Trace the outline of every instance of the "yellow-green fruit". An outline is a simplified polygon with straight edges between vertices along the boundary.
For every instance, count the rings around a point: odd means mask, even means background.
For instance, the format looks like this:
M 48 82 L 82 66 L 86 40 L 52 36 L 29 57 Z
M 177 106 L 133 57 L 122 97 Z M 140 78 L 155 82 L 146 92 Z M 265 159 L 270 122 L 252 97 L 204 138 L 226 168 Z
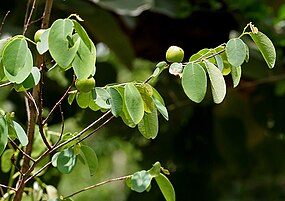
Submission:
M 77 80 L 75 83 L 75 85 L 78 91 L 83 92 L 88 92 L 92 90 L 95 86 L 95 79 L 92 77 L 87 79 Z
M 184 53 L 183 49 L 177 46 L 170 46 L 166 52 L 166 60 L 169 62 L 182 62 L 184 57 Z
M 46 29 L 41 29 L 37 30 L 34 36 L 34 40 L 35 42 L 39 42 L 40 40 L 40 38 L 42 34 Z

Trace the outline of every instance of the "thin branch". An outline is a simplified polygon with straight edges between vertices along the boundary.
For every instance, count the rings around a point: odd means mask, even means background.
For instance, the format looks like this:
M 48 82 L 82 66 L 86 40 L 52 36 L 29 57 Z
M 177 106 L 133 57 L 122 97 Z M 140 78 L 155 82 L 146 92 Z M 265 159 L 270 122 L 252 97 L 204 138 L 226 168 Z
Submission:
M 65 126 L 64 121 L 64 117 L 61 105 L 60 103 L 59 107 L 61 116 L 62 122 L 61 130 L 59 138 L 55 144 L 54 145 L 54 146 L 59 145 L 57 144 L 61 141 L 64 131 L 64 124 Z
M 96 132 L 101 128 L 107 124 L 110 120 L 114 118 L 114 116 L 112 116 L 110 117 L 99 126 L 91 132 L 82 138 L 77 142 L 77 144 L 81 142 L 92 135 Z
M 43 120 L 42 125 L 46 124 L 46 123 L 55 110 L 61 103 L 66 97 L 68 94 L 70 90 L 73 86 L 75 82 L 75 80 L 74 78 L 72 83 L 73 84 L 71 84 L 63 95 L 60 99 L 54 106 L 45 119 Z
M 6 83 L 0 84 L 0 88 L 3 87 L 8 86 L 14 84 L 12 82 L 8 82 Z
M 11 190 L 16 191 L 18 190 L 12 187 L 7 186 L 2 184 L 0 184 L 0 187 L 5 188 Z
M 27 91 L 25 91 L 25 94 L 28 99 L 32 102 L 36 110 L 37 114 L 39 114 L 39 110 L 35 100 L 31 93 Z
M 2 30 L 7 17 L 10 12 L 11 11 L 7 11 L 7 12 L 4 17 L 1 24 L 0 29 L 0 36 L 2 34 Z
M 28 27 L 30 24 L 31 18 L 35 9 L 35 7 L 37 0 L 34 0 L 32 6 L 31 10 L 30 10 L 28 18 L 24 17 L 26 18 L 25 21 L 23 33 L 24 36 L 26 32 L 28 28 Z M 26 14 L 28 13 L 28 9 L 30 2 L 29 0 L 29 3 L 27 7 L 27 11 Z
M 94 188 L 99 186 L 104 185 L 108 183 L 119 181 L 125 180 L 126 179 L 132 176 L 130 175 L 126 176 L 124 176 L 112 179 L 107 180 L 93 185 L 87 187 L 80 190 L 69 195 L 64 197 L 63 200 L 68 198 L 73 197 L 73 196 L 83 192 Z
M 29 178 L 24 181 L 25 184 L 33 178 L 39 174 L 45 169 L 53 162 L 51 161 L 50 161 L 41 168 L 33 175 L 29 177 Z
M 23 151 L 23 150 L 19 148 L 17 144 L 9 137 L 8 138 L 12 144 L 13 144 L 15 148 L 21 152 L 21 153 L 27 157 L 32 161 L 35 162 L 35 159 L 34 159 Z

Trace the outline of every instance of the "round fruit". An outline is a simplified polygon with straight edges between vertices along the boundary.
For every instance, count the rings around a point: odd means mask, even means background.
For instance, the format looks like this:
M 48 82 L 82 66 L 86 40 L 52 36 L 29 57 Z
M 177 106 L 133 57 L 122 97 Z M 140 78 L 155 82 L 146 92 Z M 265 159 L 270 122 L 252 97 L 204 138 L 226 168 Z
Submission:
M 37 30 L 34 36 L 34 40 L 35 42 L 39 42 L 40 40 L 40 38 L 44 31 L 46 31 L 46 29 L 40 29 L 38 30 Z
M 92 90 L 95 86 L 95 79 L 92 77 L 87 79 L 77 80 L 75 83 L 75 85 L 78 91 L 83 92 L 88 92 Z
M 166 52 L 166 60 L 169 62 L 182 62 L 182 61 L 184 57 L 184 53 L 183 49 L 177 46 L 170 46 Z

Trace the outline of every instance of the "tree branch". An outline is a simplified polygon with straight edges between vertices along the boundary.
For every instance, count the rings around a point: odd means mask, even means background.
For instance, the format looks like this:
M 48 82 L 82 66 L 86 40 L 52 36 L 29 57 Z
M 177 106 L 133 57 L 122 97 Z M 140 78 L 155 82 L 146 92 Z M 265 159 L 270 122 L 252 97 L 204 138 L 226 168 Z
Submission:
M 69 195 L 64 197 L 63 200 L 68 198 L 73 197 L 73 196 L 83 192 L 94 188 L 99 186 L 104 185 L 108 183 L 113 182 L 124 180 L 132 176 L 130 175 L 126 176 L 124 176 L 112 179 L 107 180 L 93 185 L 87 187 L 80 190 Z
M 4 17 L 1 24 L 0 29 L 0 36 L 2 34 L 2 30 L 7 17 L 10 12 L 11 11 L 7 11 L 7 12 Z

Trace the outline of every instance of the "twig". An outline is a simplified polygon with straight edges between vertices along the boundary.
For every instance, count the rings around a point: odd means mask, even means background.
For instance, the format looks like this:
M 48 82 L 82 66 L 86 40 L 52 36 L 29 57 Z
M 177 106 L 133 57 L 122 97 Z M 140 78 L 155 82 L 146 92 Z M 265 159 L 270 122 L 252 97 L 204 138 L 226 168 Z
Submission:
M 39 114 L 39 109 L 38 108 L 35 100 L 31 93 L 27 91 L 25 91 L 25 94 L 27 97 L 33 104 L 36 110 L 37 114 Z
M 3 87 L 8 86 L 14 84 L 12 82 L 8 82 L 6 83 L 0 84 L 0 88 Z
M 104 185 L 108 183 L 113 182 L 124 180 L 132 176 L 130 175 L 126 176 L 124 176 L 112 179 L 107 180 L 93 185 L 87 187 L 80 190 L 69 195 L 64 197 L 63 200 L 71 197 L 82 192 L 86 191 L 99 186 Z
M 73 86 L 75 82 L 75 80 L 74 78 L 72 83 L 73 84 L 71 84 L 63 95 L 60 99 L 54 106 L 45 119 L 43 120 L 42 125 L 46 124 L 47 120 L 50 118 L 51 114 L 53 114 L 54 111 L 61 103 L 66 97 L 68 94 L 70 90 Z
M 9 137 L 8 138 L 12 144 L 13 144 L 15 148 L 21 152 L 21 153 L 27 157 L 32 161 L 35 162 L 35 159 L 34 159 L 23 151 L 23 150 L 19 148 L 17 144 Z
M 62 122 L 61 130 L 59 138 L 55 144 L 54 143 L 54 147 L 55 145 L 56 147 L 61 140 L 64 132 L 64 117 L 63 112 L 61 107 L 61 103 L 59 106 L 61 116 Z
M 12 187 L 7 186 L 2 184 L 0 184 L 0 187 L 4 188 L 15 191 L 18 190 Z
M 24 36 L 26 32 L 28 28 L 28 27 L 30 24 L 31 18 L 35 9 L 35 7 L 37 0 L 34 0 L 32 6 L 31 10 L 30 10 L 28 18 L 27 17 L 26 19 L 27 15 L 25 17 L 25 21 L 23 33 Z M 27 6 L 26 14 L 28 13 L 28 9 L 30 2 L 30 0 L 29 1 L 29 2 Z
M 41 168 L 33 175 L 29 177 L 29 178 L 24 181 L 25 184 L 40 173 L 49 166 L 52 162 L 53 161 L 50 161 Z
M 1 24 L 0 29 L 0 36 L 2 34 L 2 30 L 7 17 L 10 12 L 11 11 L 7 11 L 7 12 L 4 17 Z
M 109 117 L 105 122 L 104 122 L 99 126 L 91 132 L 82 138 L 77 142 L 77 144 L 81 142 L 87 138 L 89 137 L 96 132 L 101 128 L 107 124 L 110 120 L 114 118 L 114 116 Z

